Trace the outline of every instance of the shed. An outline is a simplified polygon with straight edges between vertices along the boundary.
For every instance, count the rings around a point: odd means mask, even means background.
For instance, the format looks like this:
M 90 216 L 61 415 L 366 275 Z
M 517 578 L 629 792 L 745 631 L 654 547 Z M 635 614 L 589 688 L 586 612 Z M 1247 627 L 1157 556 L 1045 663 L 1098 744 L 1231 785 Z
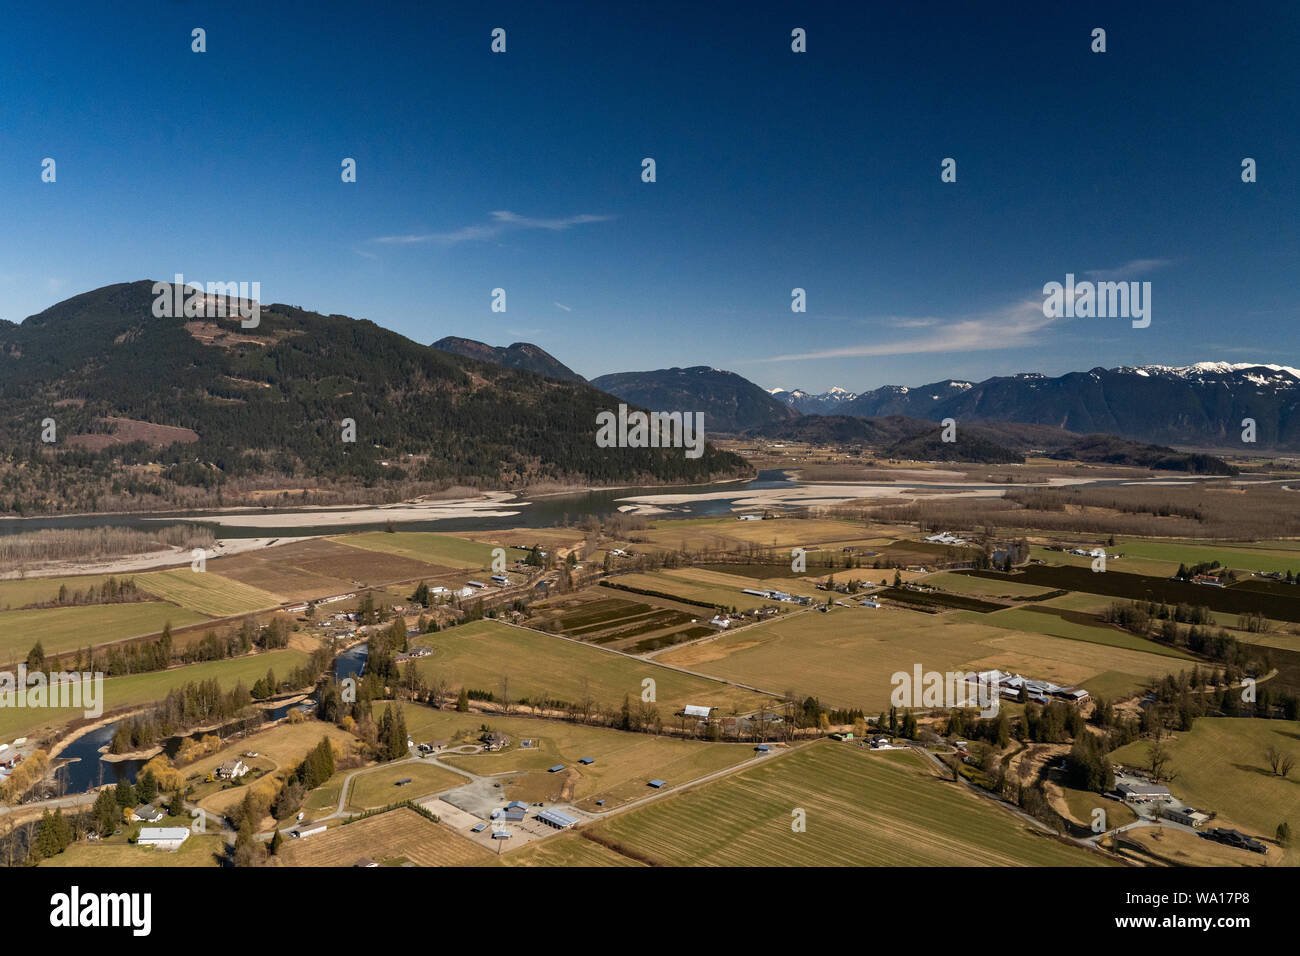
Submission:
M 648 786 L 656 789 L 660 789 L 666 785 L 666 781 L 659 779 L 653 779 L 648 782 Z
M 565 769 L 565 765 L 554 765 L 548 769 L 548 773 L 554 773 L 562 771 Z
M 585 765 L 589 765 L 595 763 L 595 758 L 588 757 L 584 757 L 579 759 L 579 763 Z
M 556 829 L 565 829 L 576 824 L 579 820 L 560 811 L 551 809 L 546 809 L 537 814 L 537 819 Z

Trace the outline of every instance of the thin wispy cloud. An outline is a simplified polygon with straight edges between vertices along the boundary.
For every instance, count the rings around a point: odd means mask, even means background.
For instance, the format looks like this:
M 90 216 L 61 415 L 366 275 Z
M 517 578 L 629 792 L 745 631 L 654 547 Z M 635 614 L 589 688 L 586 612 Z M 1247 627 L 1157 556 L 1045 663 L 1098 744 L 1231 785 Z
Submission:
M 1093 279 L 1109 281 L 1127 280 L 1150 273 L 1171 264 L 1172 260 L 1165 258 L 1148 258 L 1131 260 L 1117 267 L 1111 269 L 1089 270 L 1083 273 Z
M 571 312 L 573 311 L 571 307 L 562 303 L 556 301 L 552 303 L 556 307 L 566 312 Z
M 1034 344 L 1034 335 L 1054 321 L 1044 315 L 1041 299 L 1030 299 L 1010 306 L 1000 311 L 950 320 L 931 318 L 915 320 L 920 325 L 934 327 L 935 331 L 929 335 L 890 342 L 876 341 L 803 353 L 784 354 L 756 360 L 760 363 L 823 359 L 1000 350 Z M 881 319 L 879 325 L 897 324 L 897 320 Z
M 465 242 L 490 240 L 510 231 L 530 230 L 565 231 L 574 226 L 613 220 L 614 216 L 585 214 L 561 218 L 548 219 L 525 217 L 506 210 L 489 212 L 489 222 L 469 225 L 447 232 L 395 235 L 375 238 L 374 242 L 386 244 L 405 244 L 434 243 L 449 245 Z

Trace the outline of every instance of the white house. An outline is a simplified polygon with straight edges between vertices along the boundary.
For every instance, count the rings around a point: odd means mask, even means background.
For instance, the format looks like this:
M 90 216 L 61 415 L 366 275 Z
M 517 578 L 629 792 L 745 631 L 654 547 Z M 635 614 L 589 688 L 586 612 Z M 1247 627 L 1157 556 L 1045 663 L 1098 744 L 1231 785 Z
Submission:
M 149 804 L 143 804 L 133 809 L 131 819 L 137 822 L 155 823 L 163 819 L 165 815 L 161 810 Z
M 242 776 L 248 772 L 250 768 L 240 759 L 236 759 L 223 763 L 216 769 L 215 774 L 217 778 L 234 780 Z
M 730 626 L 731 621 L 728 617 L 716 616 L 709 622 L 713 625 L 724 629 Z

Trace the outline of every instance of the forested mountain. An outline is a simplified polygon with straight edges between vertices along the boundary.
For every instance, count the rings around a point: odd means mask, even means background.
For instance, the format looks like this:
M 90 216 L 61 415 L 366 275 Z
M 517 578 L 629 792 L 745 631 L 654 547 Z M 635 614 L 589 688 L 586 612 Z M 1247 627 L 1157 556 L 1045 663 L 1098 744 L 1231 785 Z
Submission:
M 510 368 L 528 371 L 547 377 L 568 381 L 585 382 L 586 380 L 540 347 L 530 343 L 516 342 L 507 347 L 493 347 L 479 341 L 456 336 L 447 336 L 433 343 L 432 348 Z
M 633 404 L 657 411 L 704 412 L 706 434 L 734 433 L 750 428 L 789 421 L 798 417 L 799 413 L 738 374 L 702 366 L 607 374 L 592 380 L 592 385 Z
M 19 324 L 0 322 L 0 439 L 11 454 L 0 466 L 0 511 L 32 503 L 37 490 L 57 499 L 75 482 L 94 482 L 104 495 L 189 488 L 216 488 L 237 479 L 323 479 L 364 487 L 413 482 L 511 488 L 541 481 L 595 483 L 701 481 L 749 472 L 743 459 L 709 448 L 696 460 L 675 449 L 597 448 L 596 414 L 613 406 L 610 396 L 580 382 L 567 382 L 431 349 L 365 320 L 313 313 L 286 304 L 263 306 L 257 328 L 242 329 L 238 318 L 155 318 L 151 281 L 106 286 L 68 299 Z M 42 443 L 42 421 L 53 419 L 58 441 Z M 355 441 L 344 441 L 348 419 L 355 423 Z

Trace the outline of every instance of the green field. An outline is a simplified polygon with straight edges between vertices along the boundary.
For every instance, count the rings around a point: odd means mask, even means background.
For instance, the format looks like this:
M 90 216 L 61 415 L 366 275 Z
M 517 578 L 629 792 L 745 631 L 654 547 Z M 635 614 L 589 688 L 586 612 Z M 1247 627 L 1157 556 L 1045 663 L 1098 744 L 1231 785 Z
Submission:
M 1191 661 L 1196 659 L 1177 649 L 1144 639 L 1121 629 L 1105 625 L 1091 625 L 1054 614 L 1023 608 L 1014 608 L 987 614 L 960 613 L 969 620 L 1017 630 L 1035 632 L 1057 637 L 1087 642 Z
M 102 585 L 111 575 L 81 575 L 60 577 L 38 577 L 23 579 L 0 580 L 0 609 L 18 609 L 30 604 L 53 601 L 57 599 L 60 587 L 66 587 L 69 595 L 77 591 L 84 591 L 89 587 Z M 118 581 L 132 580 L 133 575 L 115 575 Z
M 1196 564 L 1218 561 L 1222 566 L 1242 571 L 1285 572 L 1290 569 L 1300 575 L 1300 555 L 1295 550 L 1282 548 L 1272 549 L 1258 545 L 1225 545 L 1206 543 L 1186 543 L 1132 539 L 1117 540 L 1114 549 L 1128 556 L 1169 563 L 1175 566 L 1181 563 L 1190 567 Z
M 1034 598 L 1050 593 L 1052 589 L 1020 583 L 1012 580 L 1001 580 L 989 578 L 981 578 L 947 572 L 941 572 L 923 577 L 923 582 L 951 593 L 979 598 Z
M 227 617 L 275 607 L 281 603 L 280 596 L 219 575 L 186 569 L 152 572 L 135 576 L 136 585 L 142 590 L 212 617 Z
M 208 620 L 199 613 L 164 602 L 133 602 L 120 604 L 90 605 L 0 612 L 0 660 L 25 659 L 29 650 L 39 640 L 46 654 L 56 654 L 160 632 L 168 621 L 175 628 Z
M 479 570 L 490 568 L 494 546 L 490 544 L 449 535 L 424 532 L 372 532 L 332 538 L 335 542 L 353 547 L 393 554 L 444 567 Z M 507 566 L 526 557 L 527 551 L 509 547 L 506 557 Z
M 164 699 L 169 691 L 188 682 L 215 679 L 219 681 L 223 691 L 232 688 L 241 680 L 249 687 L 271 667 L 282 677 L 306 663 L 308 656 L 304 651 L 284 649 L 231 659 L 194 664 L 167 670 L 104 679 L 102 708 L 105 712 L 128 706 L 144 704 Z M 74 718 L 83 717 L 84 707 L 46 707 L 38 710 L 16 707 L 0 707 L 0 739 L 32 733 L 43 728 L 54 728 Z
M 593 837 L 665 865 L 764 866 L 999 866 L 1105 865 L 1103 857 L 1060 843 L 954 783 L 937 779 L 922 766 L 921 758 L 909 752 L 872 753 L 850 746 L 821 741 L 729 776 L 595 824 Z M 806 813 L 806 832 L 793 832 L 794 811 Z
M 358 775 L 351 782 L 348 794 L 347 810 L 360 811 L 387 806 L 402 800 L 415 799 L 456 787 L 468 782 L 467 778 L 433 764 L 403 762 L 398 764 L 382 766 Z M 412 782 L 399 787 L 395 782 L 407 778 Z
M 1300 832 L 1300 774 L 1293 772 L 1289 779 L 1273 775 L 1264 755 L 1269 745 L 1300 757 L 1300 722 L 1246 718 L 1201 718 L 1197 719 L 1191 732 L 1174 734 L 1167 742 L 1172 756 L 1170 767 L 1178 776 L 1168 784 L 1174 795 L 1199 810 L 1217 812 L 1221 819 L 1211 825 L 1236 828 L 1271 841 L 1278 823 L 1288 821 L 1293 833 Z M 1110 759 L 1117 764 L 1141 768 L 1146 764 L 1151 742 L 1139 741 L 1113 751 Z M 1300 865 L 1300 846 L 1293 846 L 1283 858 L 1288 865 Z M 1273 844 L 1269 856 L 1281 851 Z
M 408 729 L 416 741 L 435 740 L 456 744 L 477 742 L 482 723 L 510 736 L 513 744 L 502 751 L 469 755 L 443 754 L 439 760 L 481 776 L 515 771 L 527 777 L 514 784 L 527 795 L 551 802 L 562 798 L 596 814 L 648 795 L 647 782 L 658 777 L 673 788 L 754 757 L 751 744 L 715 743 L 624 731 L 569 722 L 518 717 L 492 717 L 410 707 L 404 711 Z M 562 764 L 566 771 L 549 775 L 547 769 Z M 509 800 L 517 796 L 507 782 L 505 795 Z M 578 760 L 590 756 L 596 762 L 582 766 Z M 672 726 L 677 723 L 665 713 L 665 725 Z M 525 738 L 533 742 L 527 749 L 519 745 Z M 599 799 L 606 801 L 602 808 L 595 805 Z
M 1155 654 L 1029 632 L 1010 631 L 984 623 L 999 615 L 957 613 L 938 615 L 903 609 L 836 608 L 827 614 L 815 612 L 777 619 L 662 654 L 656 660 L 695 671 L 802 697 L 815 694 L 828 706 L 861 707 L 872 715 L 890 706 L 891 678 L 897 671 L 911 674 L 918 663 L 926 671 L 976 671 L 997 668 L 1066 685 L 1082 685 L 1096 695 L 1091 678 L 1106 675 L 1106 697 L 1135 692 L 1148 678 L 1179 669 L 1174 662 Z
M 448 680 L 453 688 L 465 687 L 500 694 L 501 677 L 508 676 L 513 700 L 544 693 L 567 702 L 576 702 L 582 697 L 584 677 L 589 683 L 589 693 L 598 703 L 617 708 L 628 694 L 634 702 L 641 699 L 643 678 L 655 680 L 658 706 L 665 720 L 688 703 L 717 706 L 721 714 L 730 714 L 735 707 L 743 713 L 757 708 L 767 697 L 745 690 L 583 644 L 487 620 L 424 636 L 435 653 L 417 663 L 425 677 L 439 676 Z

